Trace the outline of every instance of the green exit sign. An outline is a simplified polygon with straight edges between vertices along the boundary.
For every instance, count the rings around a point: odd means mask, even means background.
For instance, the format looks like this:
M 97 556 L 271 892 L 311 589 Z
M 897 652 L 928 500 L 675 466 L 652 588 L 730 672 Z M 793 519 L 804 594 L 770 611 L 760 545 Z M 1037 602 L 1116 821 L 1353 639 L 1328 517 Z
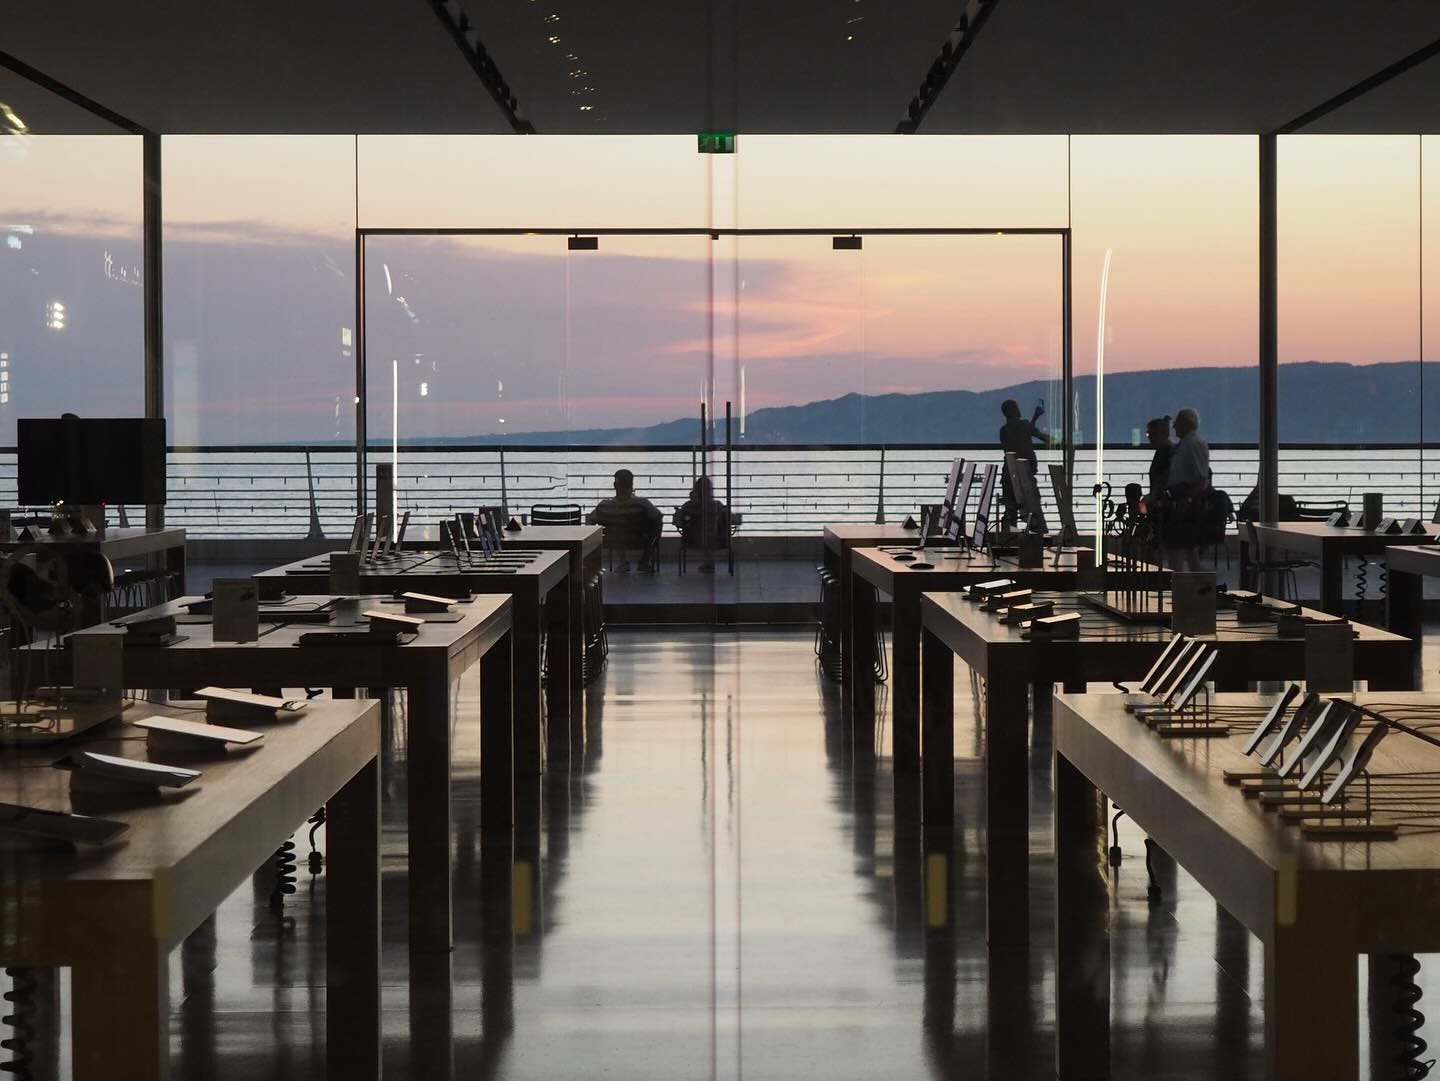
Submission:
M 698 149 L 700 153 L 719 154 L 734 154 L 736 135 L 730 132 L 707 132 L 698 134 Z

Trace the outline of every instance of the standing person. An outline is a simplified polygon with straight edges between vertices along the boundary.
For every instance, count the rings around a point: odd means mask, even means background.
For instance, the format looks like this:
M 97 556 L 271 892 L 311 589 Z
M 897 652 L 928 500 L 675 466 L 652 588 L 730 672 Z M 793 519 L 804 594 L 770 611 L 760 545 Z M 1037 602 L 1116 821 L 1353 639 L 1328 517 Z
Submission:
M 1174 505 L 1167 529 L 1166 546 L 1172 570 L 1199 571 L 1199 539 L 1203 531 L 1207 495 L 1211 486 L 1210 454 L 1208 445 L 1199 434 L 1200 419 L 1196 410 L 1187 407 L 1177 411 L 1173 427 L 1178 438 L 1170 458 L 1167 489 Z
M 1173 456 L 1174 448 L 1171 436 L 1171 416 L 1165 416 L 1149 420 L 1146 430 L 1148 445 L 1155 450 L 1148 471 L 1148 486 L 1146 494 L 1147 506 L 1161 499 L 1168 488 L 1170 463 Z
M 650 500 L 635 495 L 633 472 L 622 468 L 613 475 L 614 498 L 603 499 L 587 517 L 587 522 L 607 528 L 607 545 L 620 549 L 621 562 L 615 569 L 619 572 L 627 572 L 631 569 L 628 557 L 630 549 L 639 549 L 639 568 L 642 573 L 655 572 L 659 538 L 663 525 L 663 514 Z
M 1038 403 L 1030 420 L 1021 418 L 1019 406 L 1013 399 L 1007 399 L 1000 405 L 1005 421 L 999 433 L 999 441 L 1003 453 L 1014 453 L 1033 478 L 1038 472 L 1038 461 L 1035 451 L 1035 443 L 1048 444 L 1049 435 L 1037 428 L 1036 423 L 1044 413 L 1043 405 Z M 1017 516 L 1019 493 L 1015 492 L 1008 469 L 1002 461 L 1001 471 L 1003 518 L 1003 527 L 1007 529 L 1014 523 Z

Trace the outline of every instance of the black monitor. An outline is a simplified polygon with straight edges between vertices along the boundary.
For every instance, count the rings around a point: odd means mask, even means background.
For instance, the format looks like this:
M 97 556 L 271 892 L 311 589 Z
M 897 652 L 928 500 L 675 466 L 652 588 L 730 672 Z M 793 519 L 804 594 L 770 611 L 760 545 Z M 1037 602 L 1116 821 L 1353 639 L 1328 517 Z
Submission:
M 166 503 L 166 447 L 165 420 L 157 418 L 70 418 L 17 420 L 17 468 L 18 502 L 25 507 L 64 503 L 74 505 L 156 505 Z
M 976 462 L 966 462 L 961 472 L 958 490 L 950 510 L 946 530 L 950 540 L 962 543 L 966 535 L 966 515 L 976 470 Z
M 990 519 L 992 514 L 997 472 L 997 466 L 992 463 L 985 465 L 974 522 L 971 543 L 974 548 L 984 548 L 991 532 Z

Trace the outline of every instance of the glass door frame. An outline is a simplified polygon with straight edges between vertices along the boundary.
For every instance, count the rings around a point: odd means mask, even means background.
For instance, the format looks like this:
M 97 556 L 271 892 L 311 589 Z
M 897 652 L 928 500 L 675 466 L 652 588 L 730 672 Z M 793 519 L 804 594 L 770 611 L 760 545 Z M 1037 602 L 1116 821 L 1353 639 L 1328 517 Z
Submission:
M 707 236 L 711 239 L 759 237 L 971 236 L 1052 236 L 1060 238 L 1061 329 L 1062 459 L 1072 506 L 1074 499 L 1074 441 L 1072 243 L 1070 227 L 1013 227 L 959 228 L 633 228 L 618 227 L 536 228 L 365 228 L 355 228 L 355 323 L 354 327 L 356 491 L 357 514 L 365 514 L 369 508 L 368 483 L 366 273 L 366 242 L 370 237 L 551 236 Z M 714 289 L 712 280 L 711 308 L 713 313 Z

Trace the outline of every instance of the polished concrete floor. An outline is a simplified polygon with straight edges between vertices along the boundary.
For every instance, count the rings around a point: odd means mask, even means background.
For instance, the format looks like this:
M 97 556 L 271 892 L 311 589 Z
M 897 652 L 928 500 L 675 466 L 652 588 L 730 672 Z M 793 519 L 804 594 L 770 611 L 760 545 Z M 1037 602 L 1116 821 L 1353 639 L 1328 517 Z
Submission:
M 524 824 L 513 849 L 482 849 L 473 831 L 477 802 L 477 685 L 472 677 L 456 686 L 455 1003 L 451 1048 L 412 1042 L 407 1000 L 403 710 L 396 713 L 386 774 L 384 817 L 384 1075 L 558 1081 L 569 1079 L 965 1078 L 1054 1076 L 1048 722 L 1037 723 L 1030 774 L 1034 948 L 1027 956 L 986 958 L 980 897 L 981 779 L 971 685 L 958 678 L 957 891 L 939 913 L 926 893 L 919 822 L 897 814 L 886 732 L 857 750 L 839 719 L 835 690 L 817 674 L 809 633 L 787 630 L 616 629 L 608 667 L 590 693 L 588 745 L 581 760 L 546 777 L 540 821 Z M 1122 828 L 1125 861 L 1113 878 L 1114 1064 L 1116 1077 L 1258 1077 L 1263 1072 L 1262 963 L 1259 945 L 1163 856 L 1155 861 L 1163 899 L 1148 905 L 1142 837 Z M 302 834 L 299 888 L 278 919 L 268 908 L 269 874 L 262 872 L 172 957 L 174 1072 L 184 1078 L 320 1077 L 324 1064 L 324 943 L 325 875 L 307 873 Z

